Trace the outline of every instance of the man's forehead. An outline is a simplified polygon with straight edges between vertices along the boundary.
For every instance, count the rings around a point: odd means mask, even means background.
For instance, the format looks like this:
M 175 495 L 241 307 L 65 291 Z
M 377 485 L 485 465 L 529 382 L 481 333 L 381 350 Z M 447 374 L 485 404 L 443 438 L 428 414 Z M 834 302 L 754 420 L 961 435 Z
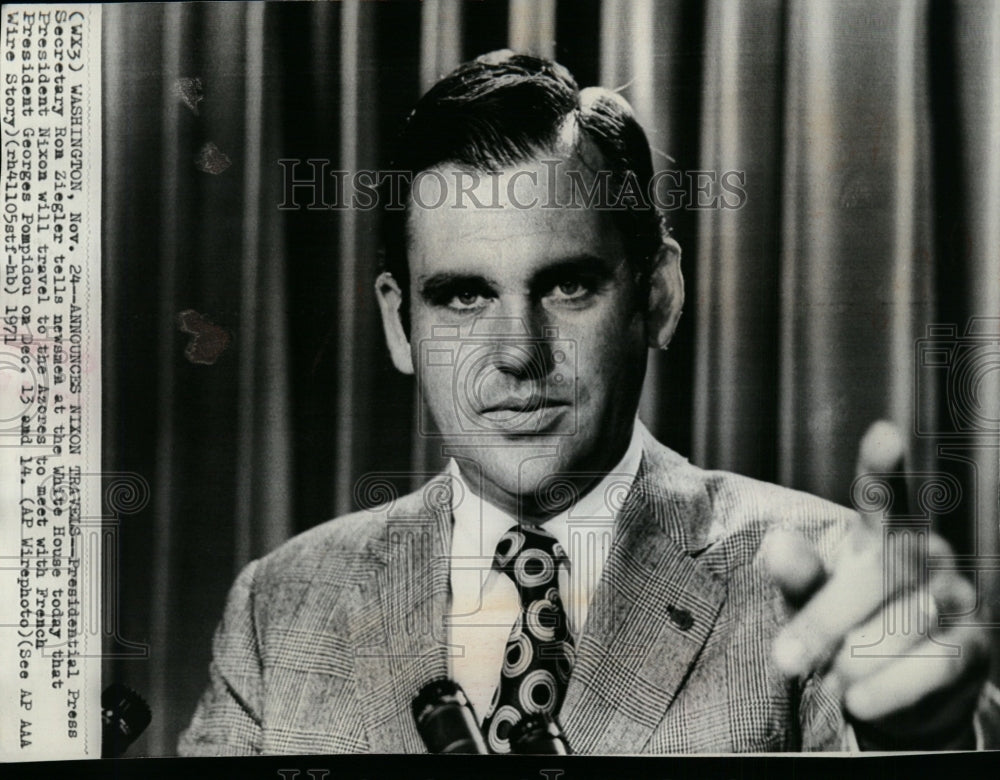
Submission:
M 470 207 L 477 201 L 492 207 L 525 209 L 536 196 L 550 209 L 552 198 L 546 199 L 541 195 L 560 195 L 559 203 L 566 203 L 566 197 L 583 186 L 590 189 L 599 175 L 607 175 L 607 166 L 599 149 L 587 137 L 577 138 L 576 132 L 565 130 L 551 149 L 541 149 L 531 158 L 492 170 L 454 162 L 445 162 L 413 175 L 408 210 L 437 210 L 439 206 Z M 584 205 L 579 199 L 576 205 Z
M 415 182 L 408 217 L 407 238 L 411 262 L 432 261 L 443 258 L 460 257 L 471 260 L 476 257 L 496 258 L 526 252 L 543 255 L 616 254 L 621 250 L 620 239 L 607 214 L 587 202 L 587 193 L 594 188 L 597 177 L 596 169 L 574 151 L 565 155 L 552 154 L 493 172 L 478 171 L 456 165 L 445 164 L 432 169 Z

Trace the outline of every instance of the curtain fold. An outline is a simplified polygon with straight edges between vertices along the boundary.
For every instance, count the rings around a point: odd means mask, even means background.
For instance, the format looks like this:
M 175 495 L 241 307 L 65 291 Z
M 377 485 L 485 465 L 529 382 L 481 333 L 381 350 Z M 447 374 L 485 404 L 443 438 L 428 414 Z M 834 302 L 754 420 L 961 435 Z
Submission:
M 777 364 L 780 324 L 774 313 L 780 290 L 780 244 L 783 93 L 773 85 L 783 83 L 783 49 L 772 44 L 783 39 L 785 19 L 781 2 L 733 3 L 722 0 L 707 5 L 700 154 L 696 168 L 717 181 L 713 194 L 720 206 L 697 211 L 696 241 L 689 268 L 702 291 L 695 303 L 696 333 L 692 456 L 696 462 L 770 480 L 777 478 L 775 429 L 778 418 Z M 722 177 L 745 191 L 745 198 L 721 190 Z
M 363 472 L 359 468 L 370 445 L 372 385 L 367 353 L 377 330 L 372 290 L 373 260 L 377 255 L 375 211 L 347 208 L 337 211 L 340 241 L 338 256 L 337 300 L 339 348 L 338 352 L 337 423 L 334 433 L 338 445 L 334 481 L 334 514 L 345 514 L 355 508 L 354 486 Z M 373 5 L 356 0 L 346 0 L 341 6 L 339 38 L 340 122 L 338 168 L 343 171 L 376 170 L 378 162 L 373 143 L 373 108 L 377 95 L 373 76 L 376 66 L 371 57 L 372 30 L 374 17 Z M 345 189 L 345 200 L 355 194 L 349 184 Z
M 432 88 L 433 84 L 456 67 L 463 61 L 462 50 L 463 14 L 464 4 L 455 0 L 431 0 L 421 6 L 420 94 Z M 414 385 L 413 394 L 413 414 L 411 418 L 411 476 L 407 483 L 410 490 L 418 489 L 426 480 L 426 474 L 440 471 L 445 461 L 442 454 L 441 440 L 433 435 L 428 436 L 421 421 L 429 418 L 429 408 L 423 401 L 418 389 Z
M 189 192 L 178 175 L 181 144 L 178 137 L 178 125 L 181 107 L 173 96 L 171 79 L 176 79 L 182 71 L 181 45 L 184 35 L 185 9 L 180 5 L 164 9 L 162 22 L 163 40 L 163 67 L 160 87 L 161 123 L 160 169 L 162 177 L 159 238 L 160 246 L 158 290 L 153 340 L 157 350 L 157 381 L 155 398 L 164 411 L 155 428 L 155 451 L 152 470 L 153 524 L 152 546 L 160 565 L 152 566 L 150 611 L 147 637 L 151 647 L 146 687 L 151 701 L 166 701 L 169 697 L 168 676 L 178 672 L 171 663 L 171 655 L 159 649 L 167 647 L 173 638 L 170 628 L 171 616 L 175 609 L 177 567 L 173 564 L 177 558 L 175 540 L 181 531 L 176 520 L 174 453 L 176 439 L 174 421 L 178 412 L 174 399 L 176 368 L 174 353 L 173 318 L 177 311 L 175 298 L 180 250 L 177 226 L 181 224 L 181 204 Z M 168 748 L 163 731 L 150 733 L 150 752 L 155 755 Z M 115 345 L 105 342 L 104 350 L 115 349 Z
M 510 0 L 508 23 L 508 44 L 511 49 L 552 59 L 555 55 L 556 41 L 556 0 Z
M 959 143 L 950 152 L 961 173 L 962 190 L 952 193 L 959 198 L 957 230 L 952 234 L 959 244 L 951 247 L 943 283 L 960 287 L 967 295 L 966 307 L 960 309 L 956 332 L 964 337 L 972 358 L 953 368 L 955 398 L 946 395 L 944 414 L 959 415 L 968 424 L 1000 432 L 1000 221 L 997 217 L 1000 212 L 1000 5 L 984 0 L 977 2 L 966 0 L 954 4 L 953 38 L 950 42 L 956 64 L 954 79 L 957 96 Z M 974 570 L 982 592 L 994 594 L 994 604 L 1000 591 L 1000 460 L 999 436 L 975 435 L 970 441 L 935 445 L 943 458 L 968 463 L 974 471 L 969 485 L 975 497 L 967 544 L 962 551 L 984 559 Z M 1000 672 L 1000 660 L 994 659 L 994 672 Z M 1000 620 L 1000 611 L 992 619 Z
M 701 46 L 705 13 L 700 3 L 671 0 L 666 2 L 606 0 L 600 6 L 599 70 L 598 84 L 618 91 L 629 100 L 645 130 L 651 146 L 654 168 L 658 172 L 677 172 L 683 185 L 685 170 L 697 170 L 700 139 L 696 120 L 702 100 L 699 82 L 704 61 Z M 649 353 L 646 382 L 640 404 L 640 419 L 659 437 L 688 453 L 692 427 L 692 385 L 690 379 L 693 369 L 694 321 L 690 314 L 699 293 L 699 280 L 693 272 L 693 257 L 697 250 L 692 238 L 698 212 L 685 208 L 678 200 L 678 208 L 666 212 L 667 225 L 682 247 L 687 304 L 669 351 Z M 660 190 L 665 201 L 670 200 L 665 191 L 675 184 L 670 178 Z
M 790 6 L 787 72 L 791 102 L 786 102 L 783 201 L 781 378 L 779 480 L 825 496 L 846 496 L 854 474 L 857 444 L 870 421 L 885 416 L 908 430 L 912 400 L 910 386 L 914 321 L 926 322 L 934 303 L 921 284 L 929 270 L 912 267 L 930 255 L 928 177 L 924 171 L 927 147 L 925 6 L 911 2 L 868 4 L 805 2 Z
M 240 330 L 249 341 L 239 352 L 239 378 L 236 511 L 236 569 L 274 548 L 294 531 L 290 490 L 291 468 L 291 406 L 288 351 L 289 335 L 285 315 L 289 303 L 282 226 L 271 215 L 281 195 L 270 172 L 283 147 L 281 127 L 276 120 L 280 103 L 272 78 L 268 79 L 276 64 L 267 46 L 274 20 L 267 17 L 265 5 L 251 4 L 245 8 L 245 95 L 243 117 L 245 163 L 243 167 L 241 276 L 240 283 L 240 320 L 249 326 Z M 266 481 L 256 478 L 261 472 L 270 474 Z
M 418 393 L 389 363 L 372 294 L 379 244 L 377 212 L 339 207 L 279 208 L 284 202 L 351 198 L 350 172 L 388 166 L 388 142 L 418 95 L 461 60 L 501 46 L 559 57 L 586 86 L 596 83 L 622 91 L 647 129 L 657 170 L 675 172 L 676 194 L 688 200 L 665 215 L 682 249 L 688 303 L 671 349 L 652 354 L 639 414 L 664 442 L 702 466 L 732 470 L 848 502 L 861 433 L 877 417 L 895 420 L 909 436 L 911 469 L 955 472 L 963 488 L 957 507 L 931 514 L 978 581 L 984 610 L 997 602 L 1000 452 L 1000 5 L 988 1 L 820 0 L 635 0 L 366 3 L 344 3 L 115 5 L 104 11 L 104 346 L 106 469 L 138 473 L 150 482 L 150 504 L 119 527 L 120 625 L 106 644 L 105 676 L 131 684 L 150 700 L 155 718 L 135 754 L 171 755 L 206 679 L 211 637 L 235 572 L 290 536 L 362 504 L 360 478 L 377 472 L 402 492 L 441 466 L 440 442 L 421 433 Z

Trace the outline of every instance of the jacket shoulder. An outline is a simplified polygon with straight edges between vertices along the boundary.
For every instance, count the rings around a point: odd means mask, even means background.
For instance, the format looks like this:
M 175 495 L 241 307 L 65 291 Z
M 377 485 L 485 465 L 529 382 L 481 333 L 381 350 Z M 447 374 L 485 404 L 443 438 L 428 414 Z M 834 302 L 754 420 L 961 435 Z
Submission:
M 646 449 L 651 472 L 668 494 L 685 497 L 685 503 L 698 510 L 692 513 L 692 521 L 702 526 L 688 532 L 702 541 L 700 547 L 721 546 L 755 553 L 766 534 L 779 529 L 798 532 L 807 538 L 825 560 L 829 560 L 845 535 L 857 521 L 857 516 L 851 509 L 815 495 L 726 471 L 702 469 L 659 443 Z
M 292 617 L 307 600 L 323 597 L 330 608 L 339 601 L 341 595 L 354 590 L 356 586 L 370 579 L 372 557 L 382 555 L 390 520 L 401 515 L 416 514 L 422 505 L 420 492 L 366 509 L 331 519 L 293 537 L 254 563 L 252 594 L 258 618 L 267 622 Z
M 367 546 L 383 534 L 387 515 L 386 508 L 381 506 L 370 510 L 362 510 L 328 520 L 287 540 L 260 560 L 258 579 L 283 579 L 311 575 L 317 567 L 352 559 L 363 553 Z
M 795 532 L 803 536 L 826 563 L 830 564 L 848 532 L 858 521 L 857 515 L 850 509 L 823 498 L 801 491 L 727 472 L 705 471 L 706 488 L 710 494 L 713 511 L 713 535 L 732 549 L 747 547 L 752 549 L 755 557 L 765 537 L 778 530 Z

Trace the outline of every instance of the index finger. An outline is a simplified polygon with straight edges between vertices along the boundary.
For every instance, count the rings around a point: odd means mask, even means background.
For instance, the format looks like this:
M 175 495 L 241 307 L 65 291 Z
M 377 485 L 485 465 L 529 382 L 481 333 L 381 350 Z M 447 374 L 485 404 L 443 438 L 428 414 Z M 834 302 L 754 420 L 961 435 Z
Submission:
M 871 425 L 861 439 L 856 466 L 856 479 L 871 473 L 883 473 L 901 470 L 904 456 L 904 439 L 899 427 L 887 420 L 878 420 Z M 857 508 L 862 521 L 870 531 L 880 531 L 884 515 L 880 512 Z
M 853 626 L 869 617 L 891 596 L 886 589 L 883 538 L 884 512 L 880 509 L 866 508 L 854 501 L 862 522 L 849 533 L 834 565 L 830 578 L 813 594 L 799 612 L 781 631 L 775 642 L 774 655 L 777 666 L 789 675 L 804 673 L 825 662 Z M 898 427 L 886 421 L 877 421 L 870 426 L 861 440 L 856 468 L 857 477 L 872 474 L 884 475 L 899 469 L 903 454 L 903 439 Z M 890 567 L 893 573 L 909 572 L 911 567 L 901 563 Z M 898 555 L 906 555 L 909 548 L 894 551 Z M 868 502 L 869 508 L 880 502 Z

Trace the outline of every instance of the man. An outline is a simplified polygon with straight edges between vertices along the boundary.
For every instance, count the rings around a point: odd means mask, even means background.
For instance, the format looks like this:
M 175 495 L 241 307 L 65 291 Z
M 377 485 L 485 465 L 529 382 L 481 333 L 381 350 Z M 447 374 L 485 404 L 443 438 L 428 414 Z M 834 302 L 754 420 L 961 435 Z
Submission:
M 421 492 L 313 528 L 245 569 L 236 581 L 215 640 L 211 682 L 180 745 L 183 754 L 214 754 L 423 751 L 410 703 L 427 681 L 451 677 L 467 692 L 491 752 L 507 752 L 527 714 L 549 714 L 577 753 L 969 748 L 984 745 L 996 722 L 992 688 L 985 686 L 987 639 L 979 628 L 883 635 L 883 619 L 904 609 L 934 624 L 934 613 L 971 611 L 976 597 L 970 585 L 949 571 L 916 578 L 899 555 L 886 582 L 879 522 L 810 496 L 727 473 L 702 471 L 656 442 L 635 418 L 649 348 L 666 347 L 684 304 L 679 248 L 642 192 L 654 177 L 648 144 L 626 101 L 605 89 L 579 89 L 565 68 L 544 60 L 498 51 L 459 68 L 420 99 L 402 133 L 397 167 L 415 175 L 394 180 L 402 210 L 387 210 L 386 268 L 375 285 L 394 366 L 415 376 L 452 463 Z M 887 468 L 900 449 L 883 425 L 862 444 L 862 467 Z

